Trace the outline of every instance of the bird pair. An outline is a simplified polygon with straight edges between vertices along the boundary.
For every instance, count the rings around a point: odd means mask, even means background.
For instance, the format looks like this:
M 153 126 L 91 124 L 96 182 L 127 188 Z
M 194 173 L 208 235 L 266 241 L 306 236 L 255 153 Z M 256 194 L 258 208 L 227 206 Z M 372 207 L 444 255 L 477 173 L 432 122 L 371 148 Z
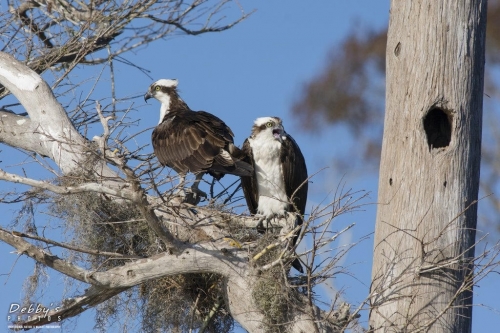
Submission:
M 234 145 L 234 134 L 224 122 L 213 114 L 203 111 L 192 111 L 179 95 L 177 91 L 178 80 L 162 79 L 152 83 L 145 95 L 144 99 L 154 98 L 161 102 L 159 125 L 153 130 L 152 141 L 154 152 L 161 164 L 175 170 L 181 176 L 181 187 L 184 187 L 185 177 L 188 172 L 196 174 L 196 178 L 186 198 L 196 204 L 204 194 L 198 187 L 204 174 L 208 173 L 218 180 L 226 174 L 240 175 L 243 190 L 249 210 L 253 214 L 258 214 L 267 219 L 284 216 L 289 212 L 294 212 L 304 216 L 307 197 L 307 170 L 304 158 L 295 140 L 285 132 L 281 119 L 277 117 L 262 117 L 255 120 L 250 137 L 246 139 L 241 150 Z M 301 264 L 297 261 L 292 264 L 297 270 L 302 271 Z M 295 245 L 297 234 L 292 241 Z

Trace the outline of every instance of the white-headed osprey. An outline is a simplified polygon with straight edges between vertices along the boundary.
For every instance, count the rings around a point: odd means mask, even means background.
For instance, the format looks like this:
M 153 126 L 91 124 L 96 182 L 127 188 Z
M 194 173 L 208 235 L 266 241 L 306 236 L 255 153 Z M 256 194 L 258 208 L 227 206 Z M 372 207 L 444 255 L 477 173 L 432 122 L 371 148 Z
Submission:
M 207 195 L 199 190 L 198 186 L 203 174 L 207 172 L 218 180 L 226 174 L 231 174 L 239 176 L 248 176 L 252 174 L 253 170 L 249 164 L 240 160 L 245 156 L 234 144 L 233 139 L 234 135 L 230 128 L 219 118 L 205 111 L 192 111 L 180 97 L 177 91 L 178 80 L 161 79 L 151 85 L 144 97 L 145 101 L 152 97 L 161 102 L 159 125 L 152 131 L 152 143 L 155 154 L 162 165 L 173 168 L 181 177 L 181 182 L 183 186 L 187 172 L 196 173 L 196 179 L 191 188 L 195 203 L 199 202 L 199 196 Z
M 255 169 L 252 177 L 242 177 L 242 187 L 249 209 L 252 214 L 262 215 L 267 219 L 284 216 L 289 212 L 296 212 L 303 216 L 305 212 L 308 188 L 308 175 L 305 160 L 295 140 L 285 132 L 281 119 L 277 117 L 263 117 L 255 120 L 250 137 L 245 140 L 242 149 L 247 156 L 245 160 Z M 302 272 L 302 268 L 299 261 L 295 260 L 292 264 L 294 268 Z M 303 219 L 299 218 L 297 223 L 301 224 Z M 293 240 L 293 246 L 296 241 L 297 235 Z

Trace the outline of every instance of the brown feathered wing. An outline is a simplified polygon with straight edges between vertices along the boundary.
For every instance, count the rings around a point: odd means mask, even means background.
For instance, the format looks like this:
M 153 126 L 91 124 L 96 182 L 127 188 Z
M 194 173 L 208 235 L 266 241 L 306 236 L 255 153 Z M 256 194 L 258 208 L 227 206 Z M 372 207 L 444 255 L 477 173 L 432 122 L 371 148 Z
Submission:
M 247 203 L 248 208 L 251 214 L 256 214 L 258 207 L 258 200 L 259 196 L 258 191 L 257 178 L 253 173 L 252 176 L 242 177 L 241 178 L 242 189 Z M 243 161 L 247 162 L 255 170 L 255 166 L 252 149 L 250 143 L 248 139 L 246 139 L 243 144 L 242 149 L 244 156 Z
M 226 173 L 242 176 L 251 174 L 252 170 L 250 166 L 238 159 L 238 154 L 242 155 L 234 145 L 233 140 L 234 135 L 229 127 L 219 118 L 209 113 L 202 111 L 171 111 L 155 129 L 152 134 L 152 141 L 155 154 L 162 165 L 169 166 L 179 173 L 187 173 L 208 172 L 219 180 Z

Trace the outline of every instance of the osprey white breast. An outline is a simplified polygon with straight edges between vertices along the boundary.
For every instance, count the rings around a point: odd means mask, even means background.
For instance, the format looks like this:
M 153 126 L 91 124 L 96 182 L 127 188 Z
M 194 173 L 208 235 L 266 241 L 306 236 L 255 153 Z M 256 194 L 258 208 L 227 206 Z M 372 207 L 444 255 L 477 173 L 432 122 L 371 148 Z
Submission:
M 289 204 L 285 189 L 284 179 L 280 161 L 281 143 L 268 133 L 264 131 L 259 133 L 253 138 L 248 139 L 253 152 L 255 175 L 257 179 L 259 200 L 258 201 L 258 208 L 257 213 L 266 216 L 283 215 L 287 210 Z M 259 126 L 258 121 L 264 118 L 260 118 L 254 123 Z

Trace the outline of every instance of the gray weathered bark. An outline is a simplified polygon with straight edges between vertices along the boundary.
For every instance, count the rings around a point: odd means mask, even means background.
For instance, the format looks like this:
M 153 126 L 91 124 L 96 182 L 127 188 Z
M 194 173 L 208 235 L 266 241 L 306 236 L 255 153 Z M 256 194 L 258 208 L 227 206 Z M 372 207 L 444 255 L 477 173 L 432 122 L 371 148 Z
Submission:
M 486 0 L 459 1 L 441 0 L 400 1 L 392 0 L 387 49 L 387 81 L 385 122 L 379 181 L 379 205 L 377 214 L 372 277 L 370 326 L 374 331 L 387 332 L 469 332 L 471 328 L 472 302 L 472 262 L 474 249 L 479 179 L 486 16 Z
M 29 115 L 25 117 L 6 112 L 0 112 L 0 142 L 31 151 L 50 158 L 56 163 L 64 174 L 76 171 L 89 160 L 89 154 L 83 149 L 89 145 L 86 141 L 74 127 L 61 104 L 57 101 L 52 91 L 45 81 L 36 73 L 7 53 L 0 52 L 0 70 L 1 84 L 14 94 Z M 102 162 L 95 166 L 95 170 L 101 176 L 110 178 L 117 175 Z

